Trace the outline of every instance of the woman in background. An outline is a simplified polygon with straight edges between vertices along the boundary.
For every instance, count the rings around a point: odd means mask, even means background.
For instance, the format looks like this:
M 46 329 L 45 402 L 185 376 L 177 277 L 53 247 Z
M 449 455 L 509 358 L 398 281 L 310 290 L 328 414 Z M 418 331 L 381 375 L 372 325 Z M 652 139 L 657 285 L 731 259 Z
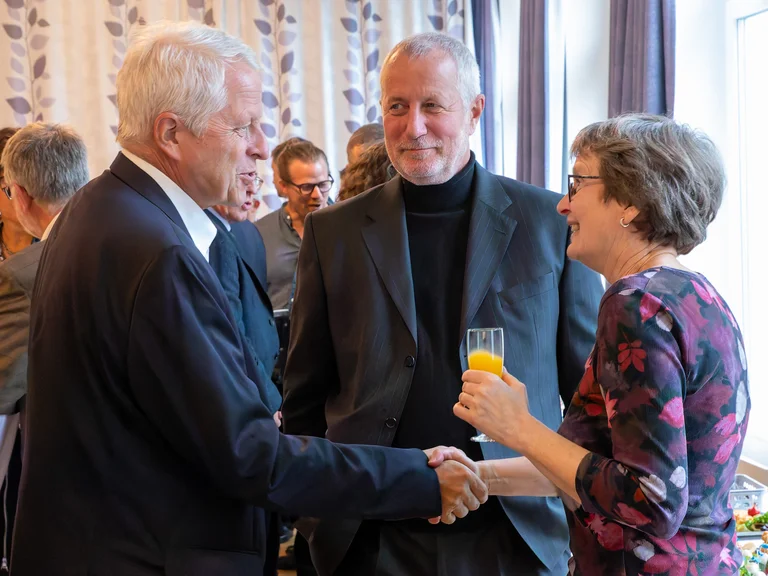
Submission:
M 678 259 L 703 241 L 721 203 L 725 179 L 721 157 L 708 137 L 665 117 L 632 114 L 593 124 L 581 131 L 570 149 L 575 161 L 567 194 L 557 206 L 573 230 L 567 255 L 602 274 L 610 284 L 601 302 L 595 345 L 579 387 L 557 434 L 528 413 L 525 385 L 506 373 L 502 379 L 485 372 L 467 371 L 455 414 L 524 457 L 482 462 L 479 466 L 492 494 L 535 496 L 560 494 L 566 505 L 572 544 L 571 574 L 643 574 L 694 575 L 735 574 L 742 559 L 735 539 L 735 524 L 728 499 L 744 440 L 750 407 L 746 360 L 741 332 L 727 304 L 704 276 L 687 269 Z
M 363 192 L 388 181 L 390 177 L 389 170 L 392 165 L 389 159 L 384 142 L 380 142 L 372 145 L 360 154 L 359 158 L 353 163 L 347 166 L 341 178 L 340 191 L 336 201 L 346 200 Z

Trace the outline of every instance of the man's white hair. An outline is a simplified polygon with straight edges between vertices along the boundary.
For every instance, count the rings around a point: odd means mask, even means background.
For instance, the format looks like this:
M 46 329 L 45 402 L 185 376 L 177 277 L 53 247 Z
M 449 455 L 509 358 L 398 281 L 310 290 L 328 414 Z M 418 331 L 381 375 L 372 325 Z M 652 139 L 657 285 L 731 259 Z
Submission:
M 155 119 L 163 112 L 172 112 L 178 115 L 189 130 L 197 136 L 203 135 L 211 116 L 225 108 L 228 98 L 225 82 L 226 68 L 238 63 L 244 63 L 259 71 L 255 52 L 240 40 L 222 31 L 198 23 L 162 21 L 141 27 L 136 27 L 122 67 L 117 75 L 117 104 L 119 115 L 117 141 L 122 146 L 134 142 L 148 142 L 151 138 Z
M 426 56 L 434 52 L 441 52 L 453 59 L 457 67 L 459 90 L 465 106 L 469 107 L 476 97 L 481 93 L 480 86 L 480 70 L 475 58 L 467 47 L 460 41 L 448 35 L 435 32 L 427 32 L 411 36 L 398 43 L 388 54 L 382 66 L 382 77 L 386 68 L 394 58 L 402 54 L 414 59 Z

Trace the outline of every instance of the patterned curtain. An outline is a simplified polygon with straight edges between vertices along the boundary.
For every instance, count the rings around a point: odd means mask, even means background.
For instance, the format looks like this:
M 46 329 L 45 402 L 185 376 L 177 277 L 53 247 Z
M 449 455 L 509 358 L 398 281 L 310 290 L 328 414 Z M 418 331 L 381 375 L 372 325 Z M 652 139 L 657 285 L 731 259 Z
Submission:
M 255 49 L 263 70 L 264 86 L 262 127 L 272 147 L 289 136 L 307 137 L 325 150 L 334 175 L 346 164 L 346 144 L 350 134 L 363 124 L 381 120 L 379 75 L 384 57 L 394 44 L 412 34 L 424 31 L 441 31 L 465 40 L 465 10 L 470 10 L 470 0 L 83 0 L 76 2 L 45 0 L 0 0 L 0 82 L 4 85 L 0 107 L 0 126 L 21 125 L 37 120 L 69 123 L 82 134 L 88 144 L 91 175 L 96 175 L 106 168 L 119 149 L 114 140 L 117 123 L 115 82 L 133 27 L 161 19 L 200 21 L 238 36 Z M 266 178 L 265 200 L 273 208 L 280 203 L 274 193 L 268 164 L 261 169 Z

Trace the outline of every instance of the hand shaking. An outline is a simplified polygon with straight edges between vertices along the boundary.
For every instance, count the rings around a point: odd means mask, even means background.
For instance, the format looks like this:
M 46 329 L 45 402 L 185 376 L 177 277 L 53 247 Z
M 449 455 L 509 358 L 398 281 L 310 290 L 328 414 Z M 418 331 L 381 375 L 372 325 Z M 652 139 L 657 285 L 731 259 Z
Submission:
M 440 485 L 442 504 L 441 517 L 429 519 L 430 523 L 435 524 L 441 521 L 446 524 L 453 524 L 457 518 L 463 518 L 471 511 L 477 510 L 481 504 L 486 502 L 488 498 L 488 490 L 486 484 L 477 476 L 478 466 L 459 449 L 440 446 L 424 451 L 429 459 L 429 465 L 435 468 Z

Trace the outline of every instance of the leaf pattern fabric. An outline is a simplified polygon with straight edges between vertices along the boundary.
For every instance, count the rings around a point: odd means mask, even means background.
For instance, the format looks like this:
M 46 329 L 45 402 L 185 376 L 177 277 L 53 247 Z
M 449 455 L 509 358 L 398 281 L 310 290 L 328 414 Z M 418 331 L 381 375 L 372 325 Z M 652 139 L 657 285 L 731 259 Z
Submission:
M 579 386 L 560 429 L 560 434 L 590 451 L 579 466 L 575 482 L 582 506 L 567 513 L 571 533 L 572 575 L 608 574 L 630 576 L 652 574 L 675 576 L 736 574 L 742 558 L 736 546 L 735 524 L 728 499 L 745 436 L 750 408 L 746 359 L 740 330 L 731 312 L 719 294 L 703 276 L 670 268 L 656 268 L 620 279 L 607 290 L 600 305 L 596 343 Z

